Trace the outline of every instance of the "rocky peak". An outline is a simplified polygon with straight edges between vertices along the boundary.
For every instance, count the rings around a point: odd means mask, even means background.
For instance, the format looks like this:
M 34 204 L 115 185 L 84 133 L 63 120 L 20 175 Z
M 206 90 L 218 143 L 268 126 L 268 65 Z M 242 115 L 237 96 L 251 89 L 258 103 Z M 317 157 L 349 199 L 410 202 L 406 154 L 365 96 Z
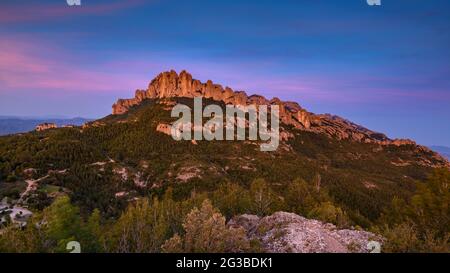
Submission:
M 249 96 L 243 91 L 235 91 L 229 87 L 224 87 L 209 80 L 205 84 L 193 78 L 192 75 L 184 70 L 179 74 L 173 70 L 161 73 L 149 83 L 147 90 L 136 90 L 134 98 L 128 99 L 119 99 L 113 106 L 113 114 L 121 114 L 126 112 L 131 107 L 138 104 L 145 99 L 157 99 L 179 97 L 183 97 L 192 98 L 197 96 L 201 96 L 229 104 L 238 105 L 279 105 L 280 109 L 280 118 L 283 123 L 294 126 L 299 129 L 308 130 L 316 132 L 323 132 L 336 135 L 339 139 L 352 138 L 356 140 L 366 139 L 371 140 L 370 134 L 375 133 L 368 130 L 362 131 L 355 131 L 356 126 L 350 126 L 343 121 L 337 123 L 336 119 L 328 116 L 315 115 L 302 108 L 298 103 L 289 101 L 285 102 L 276 97 L 269 100 L 263 96 L 259 95 L 253 95 Z M 324 131 L 323 124 L 334 124 Z M 380 140 L 388 140 L 385 137 Z
M 248 97 L 244 91 L 234 91 L 229 87 L 223 88 L 221 84 L 216 84 L 209 80 L 205 83 L 200 82 L 199 80 L 193 79 L 192 75 L 184 70 L 179 74 L 172 70 L 172 71 L 160 73 L 156 78 L 151 81 L 147 89 L 148 90 L 137 90 L 133 99 L 119 99 L 113 106 L 113 114 L 121 114 L 127 111 L 130 107 L 138 104 L 145 99 L 155 99 L 179 97 L 183 97 L 192 98 L 197 96 L 201 96 L 215 100 L 224 102 L 227 104 L 241 105 L 254 104 L 266 104 L 268 101 L 264 97 L 255 95 Z
M 299 104 L 295 102 L 282 102 L 279 98 L 267 99 L 263 96 L 259 95 L 254 95 L 248 96 L 246 92 L 242 91 L 235 91 L 229 87 L 224 87 L 209 80 L 205 84 L 195 79 L 189 73 L 184 70 L 179 74 L 173 70 L 161 73 L 149 83 L 147 90 L 136 90 L 134 98 L 128 99 L 119 99 L 113 106 L 113 114 L 121 114 L 127 112 L 130 107 L 140 104 L 144 99 L 158 99 L 180 97 L 184 97 L 191 98 L 199 96 L 223 102 L 227 104 L 238 105 L 279 105 L 281 121 L 287 124 L 292 125 L 298 128 L 307 130 L 311 128 L 311 122 L 310 117 L 312 114 L 301 108 Z
M 205 83 L 193 78 L 191 74 L 184 70 L 178 74 L 173 70 L 161 73 L 150 82 L 146 90 L 136 90 L 134 98 L 128 99 L 120 99 L 112 106 L 113 114 L 122 114 L 128 111 L 130 107 L 140 104 L 144 99 L 159 99 L 179 97 L 184 97 L 191 98 L 199 96 L 234 105 L 280 105 L 280 119 L 282 123 L 293 126 L 298 129 L 318 133 L 322 133 L 337 139 L 349 139 L 360 142 L 369 143 L 376 143 L 382 145 L 416 145 L 413 141 L 407 140 L 392 140 L 382 133 L 375 132 L 337 116 L 328 114 L 314 114 L 301 107 L 297 102 L 287 101 L 283 101 L 277 98 L 268 99 L 260 95 L 253 95 L 249 96 L 243 91 L 235 91 L 229 87 L 224 87 L 209 80 Z

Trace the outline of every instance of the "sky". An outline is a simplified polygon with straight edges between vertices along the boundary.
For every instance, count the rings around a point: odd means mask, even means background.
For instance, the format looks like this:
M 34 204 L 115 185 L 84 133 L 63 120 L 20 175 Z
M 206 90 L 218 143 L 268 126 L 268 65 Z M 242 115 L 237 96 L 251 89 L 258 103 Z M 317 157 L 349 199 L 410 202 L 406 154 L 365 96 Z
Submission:
M 81 0 L 81 6 L 68 6 L 65 0 L 0 0 L 0 115 L 17 116 L 57 116 L 99 118 L 111 114 L 111 105 L 119 98 L 133 97 L 135 89 L 145 89 L 150 81 L 160 72 L 173 69 L 179 72 L 184 69 L 201 81 L 211 80 L 234 89 L 297 102 L 311 112 L 336 114 L 373 130 L 385 133 L 392 138 L 409 138 L 425 145 L 450 145 L 450 0 L 381 0 L 381 6 L 369 6 L 365 0 L 278 0 L 224 0 L 179 0 Z

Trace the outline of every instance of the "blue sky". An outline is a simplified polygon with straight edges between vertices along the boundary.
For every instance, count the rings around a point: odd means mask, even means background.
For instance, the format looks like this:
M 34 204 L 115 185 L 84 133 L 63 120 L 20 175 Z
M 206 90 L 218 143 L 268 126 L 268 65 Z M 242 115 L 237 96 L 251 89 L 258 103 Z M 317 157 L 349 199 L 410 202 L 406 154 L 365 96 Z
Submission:
M 53 115 L 99 117 L 110 114 L 112 103 L 118 98 L 132 97 L 135 89 L 146 87 L 151 79 L 161 71 L 186 69 L 203 82 L 209 79 L 235 89 L 298 102 L 311 112 L 337 114 L 372 129 L 385 133 L 390 137 L 411 138 L 424 145 L 450 145 L 450 0 L 382 0 L 382 5 L 377 7 L 367 5 L 365 0 L 256 1 L 242 0 L 215 1 L 135 0 L 126 1 L 110 0 L 82 0 L 82 7 L 69 7 L 64 0 L 1 0 L 0 5 L 0 115 L 40 116 Z

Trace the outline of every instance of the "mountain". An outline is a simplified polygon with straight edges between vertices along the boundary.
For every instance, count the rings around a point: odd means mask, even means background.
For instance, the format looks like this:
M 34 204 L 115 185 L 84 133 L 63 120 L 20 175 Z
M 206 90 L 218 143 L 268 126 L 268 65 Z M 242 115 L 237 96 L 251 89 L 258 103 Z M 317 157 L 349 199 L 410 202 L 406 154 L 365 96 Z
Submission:
M 449 161 L 450 159 L 450 147 L 440 146 L 430 146 L 431 149 L 437 152 L 448 159 Z
M 146 90 L 137 90 L 133 99 L 119 99 L 113 106 L 113 114 L 72 128 L 60 128 L 0 137 L 0 199 L 8 197 L 17 205 L 38 212 L 50 205 L 57 196 L 67 195 L 85 218 L 96 209 L 106 221 L 121 225 L 129 218 L 120 216 L 129 213 L 133 215 L 136 202 L 148 196 L 160 198 L 174 216 L 169 219 L 177 223 L 166 235 L 183 234 L 181 224 L 190 210 L 199 205 L 204 198 L 211 199 L 213 204 L 228 219 L 244 214 L 274 217 L 255 221 L 255 226 L 262 226 L 256 231 L 246 230 L 247 236 L 262 240 L 263 246 L 270 251 L 278 248 L 271 245 L 266 236 L 279 234 L 274 228 L 264 229 L 266 222 L 288 221 L 290 227 L 316 227 L 329 238 L 327 242 L 340 249 L 344 238 L 357 238 L 362 242 L 367 242 L 366 233 L 350 232 L 356 226 L 367 229 L 393 221 L 386 218 L 386 212 L 403 207 L 417 191 L 418 186 L 438 169 L 450 169 L 450 163 L 437 153 L 410 140 L 394 140 L 337 116 L 311 113 L 294 102 L 285 102 L 275 98 L 270 100 L 258 95 L 249 96 L 244 92 L 222 87 L 209 81 L 203 84 L 184 71 L 179 74 L 172 71 L 162 73 L 152 80 Z M 165 129 L 177 119 L 170 116 L 172 107 L 178 102 L 193 107 L 193 96 L 204 95 L 203 106 L 215 104 L 223 108 L 228 104 L 276 104 L 280 106 L 280 145 L 275 152 L 261 152 L 258 141 L 174 141 Z M 320 220 L 324 223 L 310 222 L 293 215 L 275 214 L 278 210 Z M 324 222 L 332 223 L 344 229 L 336 231 Z M 155 201 L 151 199 L 146 203 L 137 203 L 138 209 Z M 282 242 L 293 239 L 288 234 L 279 238 Z M 310 230 L 303 234 L 309 238 L 316 231 Z M 168 237 L 158 244 L 159 251 L 162 244 Z M 161 206 L 155 203 L 149 209 Z M 399 206 L 398 199 L 406 202 Z M 134 251 L 129 249 L 119 251 Z
M 55 123 L 58 127 L 66 125 L 74 125 L 78 126 L 82 125 L 87 122 L 93 120 L 78 117 L 74 118 L 54 118 L 50 117 L 46 118 L 21 117 L 8 116 L 0 116 L 0 135 L 6 135 L 11 134 L 22 133 L 34 130 L 37 125 L 44 123 Z
M 217 101 L 221 101 L 226 104 L 239 105 L 271 105 L 275 104 L 280 106 L 280 118 L 283 123 L 305 131 L 317 133 L 323 133 L 340 140 L 347 139 L 365 143 L 378 143 L 384 145 L 392 144 L 397 145 L 407 144 L 416 145 L 412 140 L 392 140 L 388 138 L 383 134 L 375 132 L 337 116 L 328 114 L 323 114 L 317 115 L 309 112 L 301 107 L 298 103 L 290 101 L 282 101 L 278 98 L 274 98 L 269 100 L 262 96 L 258 95 L 253 95 L 249 96 L 243 91 L 234 91 L 229 87 L 223 88 L 220 84 L 215 84 L 209 79 L 205 84 L 191 77 L 193 76 L 184 70 L 178 75 L 174 70 L 160 74 L 153 80 L 152 80 L 146 90 L 136 90 L 134 98 L 128 99 L 119 99 L 112 107 L 114 116 L 127 112 L 130 107 L 137 105 L 147 99 L 159 99 L 180 97 L 191 98 L 198 96 L 202 96 Z

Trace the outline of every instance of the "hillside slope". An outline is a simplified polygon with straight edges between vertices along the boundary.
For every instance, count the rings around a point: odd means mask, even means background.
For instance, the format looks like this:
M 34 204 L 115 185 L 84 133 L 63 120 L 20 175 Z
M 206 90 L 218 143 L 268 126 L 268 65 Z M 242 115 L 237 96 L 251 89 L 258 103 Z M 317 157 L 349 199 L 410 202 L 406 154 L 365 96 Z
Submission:
M 97 211 L 104 220 L 112 221 L 113 225 L 104 227 L 110 232 L 120 232 L 123 219 L 140 221 L 132 212 L 142 206 L 147 208 L 143 212 L 160 208 L 173 224 L 159 240 L 157 246 L 145 251 L 162 251 L 164 241 L 180 231 L 184 217 L 205 198 L 209 198 L 228 220 L 245 214 L 274 215 L 261 222 L 277 219 L 284 224 L 276 229 L 259 230 L 256 234 L 252 229 L 244 231 L 249 240 L 256 239 L 261 243 L 254 251 L 346 251 L 350 251 L 351 239 L 359 240 L 361 249 L 352 251 L 368 251 L 364 246 L 369 239 L 367 233 L 354 231 L 356 226 L 368 229 L 377 228 L 385 222 L 396 228 L 394 233 L 386 233 L 394 243 L 388 251 L 403 251 L 395 246 L 395 239 L 410 225 L 395 227 L 396 223 L 414 215 L 415 209 L 406 205 L 414 194 L 421 191 L 427 199 L 430 192 L 424 185 L 433 189 L 446 181 L 440 173 L 435 174 L 436 179 L 444 179 L 438 183 L 424 181 L 438 168 L 450 169 L 448 161 L 429 149 L 408 140 L 392 140 L 383 135 L 335 116 L 311 114 L 294 103 L 271 100 L 284 108 L 281 119 L 281 141 L 277 150 L 272 152 L 260 152 L 259 141 L 174 141 L 165 128 L 176 120 L 170 116 L 171 108 L 178 103 L 193 107 L 193 98 L 175 95 L 168 89 L 160 86 L 158 90 L 169 90 L 170 97 L 160 95 L 127 104 L 119 101 L 113 114 L 80 127 L 51 129 L 0 137 L 0 199 L 6 198 L 18 209 L 27 213 L 42 211 L 49 206 L 71 206 L 68 202 L 80 209 L 82 217 L 86 218 Z M 435 210 L 430 210 L 430 218 L 438 224 L 423 224 L 438 236 L 446 236 L 446 222 L 439 218 L 433 219 Z M 300 247 L 279 248 L 280 244 L 302 244 L 307 242 L 297 240 L 299 235 L 317 242 L 309 248 Z M 291 214 L 273 214 L 278 211 L 284 211 L 335 224 L 341 231 Z M 213 103 L 224 108 L 228 102 L 213 95 L 203 100 L 205 106 Z M 439 195 L 443 190 L 436 190 L 437 215 L 445 215 L 438 210 L 446 210 L 438 202 L 448 202 Z M 121 249 L 120 245 L 106 251 L 144 251 L 139 249 Z M 151 86 L 160 81 L 173 72 L 168 72 L 152 81 Z M 159 207 L 157 199 L 145 198 L 150 196 L 172 205 Z M 321 248 L 323 235 L 330 247 Z M 286 224 L 282 215 L 288 215 L 290 220 Z M 422 218 L 413 216 L 419 223 Z M 281 231 L 285 235 L 277 237 Z
M 228 181 L 246 188 L 254 179 L 261 178 L 267 180 L 278 195 L 282 196 L 291 182 L 298 178 L 312 183 L 318 179 L 322 188 L 327 190 L 335 202 L 346 209 L 355 223 L 363 225 L 375 220 L 391 201 L 394 196 L 409 197 L 414 190 L 416 181 L 425 179 L 433 168 L 448 166 L 448 162 L 430 150 L 410 142 L 398 143 L 385 138 L 381 141 L 359 141 L 352 138 L 342 138 L 332 134 L 311 130 L 282 122 L 282 131 L 287 135 L 276 152 L 260 152 L 257 143 L 248 141 L 199 141 L 195 144 L 189 141 L 176 142 L 168 135 L 157 131 L 158 124 L 171 124 L 170 109 L 167 98 L 143 100 L 120 114 L 115 114 L 90 123 L 83 127 L 54 129 L 0 138 L 0 195 L 18 198 L 25 189 L 27 179 L 40 179 L 35 194 L 20 199 L 36 208 L 45 207 L 58 192 L 68 192 L 74 201 L 86 211 L 99 207 L 106 215 L 117 215 L 130 199 L 153 193 L 160 194 L 169 186 L 173 187 L 176 197 L 181 198 L 190 195 L 192 191 L 212 191 Z M 192 98 L 172 97 L 170 105 L 177 102 L 192 105 Z M 355 130 L 369 132 L 359 126 L 352 125 Z M 205 104 L 214 103 L 225 103 L 207 99 Z

